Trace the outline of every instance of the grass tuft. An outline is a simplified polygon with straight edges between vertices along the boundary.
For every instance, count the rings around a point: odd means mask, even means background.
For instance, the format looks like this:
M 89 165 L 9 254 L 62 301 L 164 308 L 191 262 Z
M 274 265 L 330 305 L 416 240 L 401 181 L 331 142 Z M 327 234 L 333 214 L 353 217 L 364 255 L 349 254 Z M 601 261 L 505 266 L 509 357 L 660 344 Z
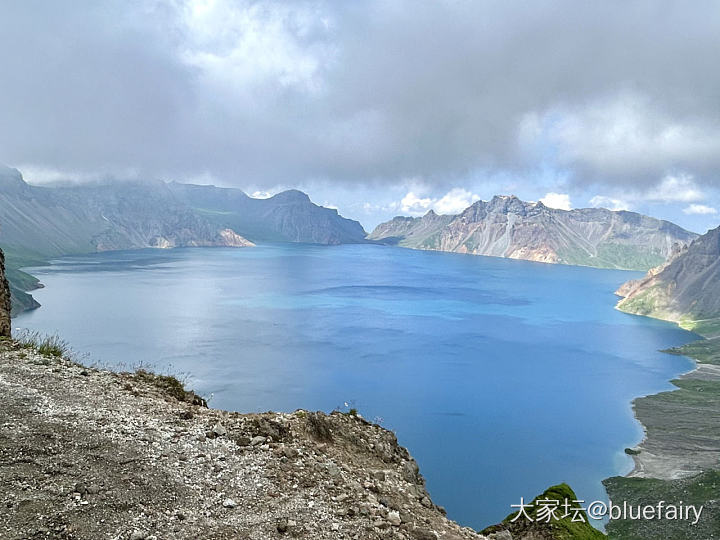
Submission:
M 73 352 L 68 343 L 56 335 L 47 335 L 37 331 L 21 330 L 15 337 L 16 342 L 25 348 L 32 349 L 45 356 L 57 358 L 64 358 L 68 359 L 72 356 Z
M 207 407 L 207 401 L 190 390 L 186 390 L 184 383 L 176 377 L 172 375 L 160 375 L 144 369 L 138 369 L 131 375 L 135 380 L 151 384 L 158 388 L 165 394 L 178 400 L 205 407 Z

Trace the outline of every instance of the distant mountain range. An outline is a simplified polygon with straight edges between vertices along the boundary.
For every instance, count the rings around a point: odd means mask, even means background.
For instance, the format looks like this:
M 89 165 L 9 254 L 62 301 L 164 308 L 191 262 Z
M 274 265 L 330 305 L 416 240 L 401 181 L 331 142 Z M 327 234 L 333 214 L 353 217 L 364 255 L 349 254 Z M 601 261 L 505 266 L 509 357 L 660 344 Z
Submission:
M 432 210 L 422 217 L 398 217 L 377 226 L 367 238 L 379 242 L 411 248 L 503 257 L 541 262 L 636 270 L 645 270 L 663 263 L 671 253 L 675 245 L 683 246 L 695 239 L 697 235 L 669 222 L 626 211 L 612 211 L 600 208 L 575 209 L 569 211 L 549 208 L 540 202 L 532 203 L 523 201 L 514 196 L 496 196 L 490 202 L 478 201 L 458 215 L 438 215 Z
M 361 243 L 365 241 L 366 232 L 358 222 L 344 218 L 334 209 L 326 208 L 313 204 L 307 194 L 297 190 L 288 190 L 266 199 L 251 198 L 238 189 L 175 183 L 166 184 L 170 192 L 198 215 L 220 228 L 230 228 L 254 241 L 314 243 L 332 245 L 350 243 Z
M 27 292 L 38 286 L 37 280 L 19 268 L 42 263 L 51 257 L 111 250 L 192 246 L 252 246 L 254 242 L 294 242 L 330 244 L 373 242 L 413 248 L 513 258 L 544 262 L 639 270 L 646 270 L 664 263 L 670 255 L 685 248 L 697 235 L 669 222 L 630 212 L 591 208 L 568 211 L 548 208 L 540 202 L 526 203 L 513 196 L 496 196 L 490 202 L 478 201 L 458 215 L 438 215 L 432 211 L 421 217 L 398 217 L 379 225 L 368 237 L 359 223 L 340 216 L 337 211 L 316 205 L 301 191 L 289 190 L 266 199 L 254 199 L 238 189 L 155 181 L 120 181 L 65 185 L 39 186 L 27 184 L 18 170 L 0 166 L 0 244 L 5 252 L 15 312 L 38 306 Z
M 306 194 L 295 190 L 287 191 L 266 199 L 254 199 L 237 189 L 147 181 L 122 181 L 67 185 L 39 186 L 27 184 L 18 170 L 0 166 L 0 243 L 7 256 L 7 271 L 12 290 L 15 312 L 38 306 L 25 292 L 37 287 L 37 280 L 18 269 L 23 266 L 40 263 L 50 257 L 103 251 L 154 247 L 211 246 L 245 247 L 253 245 L 253 241 L 276 241 L 333 244 L 364 242 L 366 234 L 360 223 L 340 217 L 336 211 L 313 204 Z
M 689 245 L 677 251 L 668 262 L 657 268 L 651 270 L 643 279 L 627 282 L 616 293 L 625 298 L 619 302 L 618 308 L 626 312 L 678 322 L 681 326 L 708 337 L 720 337 L 720 226 L 699 237 Z

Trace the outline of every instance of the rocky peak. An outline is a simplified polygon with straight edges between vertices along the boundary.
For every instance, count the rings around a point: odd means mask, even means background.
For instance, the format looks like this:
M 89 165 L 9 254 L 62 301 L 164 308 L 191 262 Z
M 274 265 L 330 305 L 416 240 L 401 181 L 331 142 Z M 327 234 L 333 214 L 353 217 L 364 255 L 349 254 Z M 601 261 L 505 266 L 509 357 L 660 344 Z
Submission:
M 430 209 L 422 218 L 422 220 L 429 221 L 434 221 L 441 220 L 442 216 L 436 213 L 434 210 Z
M 670 260 L 665 264 L 649 271 L 644 278 L 626 283 L 617 291 L 618 295 L 626 297 L 618 304 L 619 310 L 674 321 L 682 321 L 685 326 L 701 333 L 702 326 L 696 327 L 696 323 L 701 323 L 707 328 L 706 333 L 715 335 L 714 323 L 709 322 L 720 318 L 720 226 L 697 238 L 687 247 L 673 245 Z
M 457 215 L 438 215 L 431 211 L 422 218 L 400 218 L 378 225 L 368 238 L 405 247 L 524 259 L 542 262 L 584 265 L 600 267 L 647 270 L 663 263 L 671 253 L 673 244 L 686 245 L 697 236 L 671 223 L 634 213 L 613 212 L 598 208 L 576 209 L 568 211 L 550 208 L 540 202 L 525 202 L 513 195 L 498 195 L 487 201 L 479 200 Z
M 311 201 L 308 195 L 301 191 L 294 189 L 290 189 L 277 194 L 270 198 L 273 200 L 279 202 L 294 203 L 310 203 Z
M 21 192 L 25 190 L 29 187 L 23 178 L 22 174 L 16 169 L 0 165 L 0 187 L 3 191 L 15 193 Z
M 495 196 L 488 204 L 488 212 L 493 213 L 501 213 L 506 214 L 510 213 L 522 215 L 526 214 L 528 209 L 526 203 L 522 201 L 514 195 L 508 196 Z
M 392 220 L 392 222 L 400 223 L 407 222 L 412 222 L 419 218 L 416 218 L 408 216 L 395 216 Z
M 473 222 L 482 220 L 488 215 L 488 207 L 491 203 L 481 200 L 474 203 L 463 211 L 457 218 L 458 219 L 465 222 Z
M 705 235 L 700 237 L 691 245 L 689 249 L 707 255 L 717 258 L 720 254 L 720 227 L 708 231 Z

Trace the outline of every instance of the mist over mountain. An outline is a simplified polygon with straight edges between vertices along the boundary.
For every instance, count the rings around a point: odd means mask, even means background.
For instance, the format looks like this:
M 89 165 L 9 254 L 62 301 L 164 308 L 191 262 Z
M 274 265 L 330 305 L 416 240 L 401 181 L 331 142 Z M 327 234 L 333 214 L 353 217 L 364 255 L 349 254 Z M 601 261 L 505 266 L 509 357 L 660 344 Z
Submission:
M 325 208 L 312 203 L 308 195 L 298 190 L 288 190 L 266 199 L 251 198 L 239 189 L 201 185 L 185 184 L 173 182 L 168 185 L 169 190 L 181 201 L 210 222 L 224 228 L 232 228 L 253 241 L 278 241 L 329 244 L 358 243 L 363 242 L 366 234 L 359 222 L 341 217 L 335 209 Z
M 268 199 L 253 199 L 240 190 L 154 181 L 108 181 L 82 184 L 39 186 L 28 184 L 17 169 L 2 167 L 0 171 L 0 243 L 8 257 L 8 273 L 16 312 L 38 306 L 25 292 L 37 287 L 38 281 L 18 268 L 41 263 L 49 257 L 127 249 L 187 247 L 251 247 L 254 241 L 274 241 L 334 244 L 363 242 L 366 233 L 359 223 L 339 216 L 337 211 L 314 205 L 306 194 L 293 190 L 278 194 Z
M 542 262 L 637 270 L 646 270 L 665 261 L 676 244 L 685 245 L 698 236 L 670 222 L 627 211 L 612 211 L 600 208 L 565 210 L 549 208 L 540 202 L 534 203 L 525 202 L 514 196 L 496 196 L 490 202 L 478 201 L 458 215 L 439 215 L 432 211 L 420 218 L 398 217 L 379 226 L 367 237 L 373 240 L 409 248 L 435 250 L 521 259 Z

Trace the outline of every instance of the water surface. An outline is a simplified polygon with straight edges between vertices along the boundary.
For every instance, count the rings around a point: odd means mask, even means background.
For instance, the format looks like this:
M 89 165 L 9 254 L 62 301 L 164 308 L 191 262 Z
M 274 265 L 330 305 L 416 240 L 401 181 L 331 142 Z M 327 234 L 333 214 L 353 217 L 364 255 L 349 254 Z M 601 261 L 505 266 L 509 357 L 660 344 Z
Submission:
M 211 399 L 211 406 L 242 411 L 354 408 L 392 430 L 417 459 L 436 503 L 447 507 L 449 517 L 478 529 L 501 520 L 522 497 L 531 498 L 552 484 L 567 481 L 583 500 L 606 499 L 600 480 L 630 471 L 631 461 L 622 450 L 639 442 L 643 432 L 631 413 L 632 398 L 672 387 L 667 381 L 692 366 L 689 360 L 657 351 L 692 340 L 695 336 L 668 323 L 623 314 L 614 309 L 614 290 L 634 273 L 365 245 L 331 247 L 281 244 L 245 249 L 187 249 L 120 252 L 62 259 L 34 272 L 47 287 L 34 293 L 44 307 L 19 317 L 14 325 L 58 334 L 95 361 L 126 369 L 142 364 L 190 376 L 190 386 Z

